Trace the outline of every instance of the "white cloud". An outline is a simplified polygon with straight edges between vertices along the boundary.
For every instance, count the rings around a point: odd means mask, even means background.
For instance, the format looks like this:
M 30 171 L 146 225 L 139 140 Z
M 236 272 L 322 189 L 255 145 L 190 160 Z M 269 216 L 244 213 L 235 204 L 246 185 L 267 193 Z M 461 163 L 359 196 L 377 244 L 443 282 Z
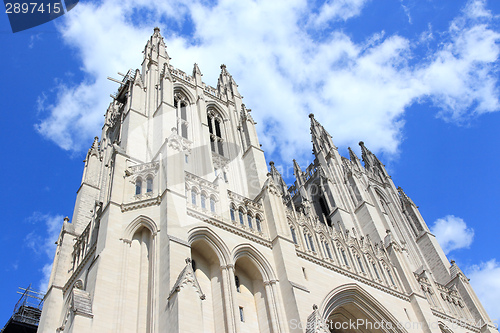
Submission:
M 457 249 L 469 248 L 473 241 L 474 235 L 474 231 L 472 228 L 468 228 L 464 220 L 453 215 L 447 215 L 446 217 L 436 220 L 431 228 L 431 232 L 435 235 L 445 254 Z
M 363 7 L 369 1 L 365 0 L 331 0 L 324 3 L 319 10 L 319 14 L 311 16 L 310 21 L 313 24 L 317 26 L 321 26 L 330 22 L 340 20 L 347 20 L 360 14 Z
M 491 18 L 492 16 L 491 11 L 490 11 L 485 8 L 486 4 L 486 0 L 476 0 L 472 1 L 469 1 L 466 6 L 464 10 L 465 14 L 473 18 Z
M 221 63 L 225 63 L 239 85 L 247 106 L 253 110 L 253 117 L 258 123 L 259 137 L 268 154 L 279 154 L 285 160 L 310 158 L 308 113 L 313 112 L 330 132 L 338 146 L 356 145 L 359 140 L 365 141 L 372 151 L 396 154 L 401 141 L 405 109 L 417 102 L 429 100 L 441 109 L 440 117 L 453 121 L 465 121 L 471 116 L 500 110 L 495 66 L 498 62 L 500 34 L 491 29 L 483 1 L 471 1 L 462 14 L 451 23 L 449 31 L 431 35 L 444 38 L 427 58 L 416 58 L 413 49 L 420 41 L 376 31 L 368 34 L 365 42 L 354 42 L 347 33 L 331 28 L 326 29 L 319 23 L 347 19 L 359 15 L 368 1 L 330 1 L 317 6 L 305 0 L 279 1 L 221 0 L 217 3 L 209 5 L 202 1 L 186 1 L 162 2 L 105 0 L 100 3 L 81 3 L 67 15 L 59 29 L 65 42 L 73 48 L 81 59 L 85 80 L 75 86 L 60 84 L 55 105 L 46 107 L 47 116 L 36 126 L 40 133 L 67 150 L 80 150 L 87 147 L 99 130 L 109 100 L 109 93 L 116 90 L 116 84 L 107 81 L 106 77 L 140 66 L 142 49 L 155 24 L 161 26 L 173 65 L 189 73 L 195 61 L 199 64 L 207 84 L 215 85 Z M 176 33 L 191 24 L 189 36 Z
M 25 244 L 30 248 L 38 255 L 42 256 L 46 261 L 46 262 L 41 270 L 42 274 L 42 278 L 38 287 L 40 291 L 46 292 L 51 272 L 52 264 L 56 247 L 55 243 L 57 240 L 62 226 L 63 216 L 59 215 L 43 214 L 35 211 L 27 220 L 30 222 L 38 225 L 43 224 L 43 232 L 39 232 L 40 228 L 36 228 L 25 237 Z
M 488 313 L 491 319 L 497 323 L 500 321 L 500 308 L 498 305 L 498 301 L 500 298 L 500 263 L 495 260 L 497 259 L 492 259 L 487 262 L 483 262 L 478 265 L 474 265 L 468 268 L 465 272 L 473 287 L 475 292 Z

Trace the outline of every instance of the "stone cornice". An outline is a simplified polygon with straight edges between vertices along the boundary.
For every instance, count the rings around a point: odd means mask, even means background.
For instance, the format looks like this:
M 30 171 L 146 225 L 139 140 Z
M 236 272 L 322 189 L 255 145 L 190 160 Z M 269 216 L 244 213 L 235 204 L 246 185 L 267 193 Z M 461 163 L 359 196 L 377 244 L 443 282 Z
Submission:
M 341 274 L 375 288 L 385 292 L 389 294 L 399 298 L 405 301 L 410 302 L 410 298 L 407 296 L 397 291 L 391 289 L 387 287 L 375 282 L 360 276 L 352 273 L 341 268 L 326 262 L 318 259 L 310 255 L 299 250 L 295 250 L 298 257 L 305 259 L 314 263 L 318 265 L 334 271 Z
M 120 205 L 121 211 L 124 212 L 147 207 L 151 206 L 160 205 L 161 201 L 161 196 L 156 196 L 158 197 L 155 197 L 139 201 L 131 203 L 123 204 Z
M 249 232 L 243 229 L 236 227 L 232 225 L 202 214 L 195 210 L 188 207 L 187 213 L 188 215 L 208 223 L 227 231 L 229 231 L 235 234 L 267 247 L 272 248 L 272 243 L 267 239 L 260 237 Z
M 434 309 L 430 309 L 435 316 L 448 321 L 456 325 L 458 325 L 474 332 L 480 333 L 480 329 L 464 321 L 450 316 Z

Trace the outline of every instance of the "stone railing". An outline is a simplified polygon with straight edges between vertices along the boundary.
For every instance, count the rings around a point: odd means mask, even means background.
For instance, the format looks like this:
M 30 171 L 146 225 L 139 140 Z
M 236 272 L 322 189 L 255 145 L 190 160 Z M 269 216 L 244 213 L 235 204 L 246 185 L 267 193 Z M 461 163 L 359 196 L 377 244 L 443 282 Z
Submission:
M 82 261 L 84 260 L 87 255 L 93 248 L 96 245 L 99 228 L 99 222 L 92 227 L 92 220 L 84 230 L 81 235 L 76 238 L 72 255 L 73 261 L 73 270 L 77 268 Z

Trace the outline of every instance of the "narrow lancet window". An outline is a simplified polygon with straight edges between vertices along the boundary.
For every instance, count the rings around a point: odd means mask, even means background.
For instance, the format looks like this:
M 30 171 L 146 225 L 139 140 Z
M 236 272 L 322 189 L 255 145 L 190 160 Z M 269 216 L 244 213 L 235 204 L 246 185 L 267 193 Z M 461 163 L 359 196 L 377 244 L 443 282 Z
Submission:
M 223 143 L 224 141 L 223 137 L 222 124 L 222 120 L 218 112 L 213 109 L 209 109 L 207 118 L 210 138 L 211 150 L 219 155 L 224 156 L 224 147 Z
M 292 235 L 292 239 L 295 245 L 297 245 L 298 244 L 296 236 L 295 229 L 292 227 L 290 227 L 291 235 Z
M 135 193 L 136 195 L 140 195 L 142 191 L 142 181 L 139 177 L 136 181 L 135 186 Z
M 212 196 L 210 199 L 210 209 L 212 213 L 215 213 L 215 200 Z
M 188 113 L 187 108 L 188 104 L 185 97 L 180 93 L 176 93 L 174 96 L 174 106 L 176 110 L 177 120 L 177 131 L 183 138 L 188 139 Z
M 195 205 L 197 204 L 197 199 L 196 201 L 197 194 L 195 190 L 192 190 L 191 193 L 192 204 Z
M 201 200 L 201 207 L 202 209 L 206 209 L 206 195 L 203 193 L 201 193 L 200 202 Z
M 325 245 L 326 252 L 329 259 L 332 259 L 332 256 L 328 242 L 325 241 L 324 245 Z
M 149 193 L 153 191 L 153 181 L 152 177 L 148 177 L 147 180 L 147 188 L 146 192 Z
M 243 219 L 244 214 L 242 210 L 239 210 L 239 220 L 241 225 L 244 225 L 244 217 Z
M 358 264 L 362 273 L 365 273 L 365 271 L 360 257 L 358 255 L 357 258 Z
M 378 280 L 380 280 L 380 276 L 377 269 L 376 264 L 377 263 L 372 262 L 372 264 L 373 268 Z
M 233 206 L 231 206 L 230 209 L 230 213 L 231 221 L 233 221 L 234 223 L 235 219 L 235 210 Z

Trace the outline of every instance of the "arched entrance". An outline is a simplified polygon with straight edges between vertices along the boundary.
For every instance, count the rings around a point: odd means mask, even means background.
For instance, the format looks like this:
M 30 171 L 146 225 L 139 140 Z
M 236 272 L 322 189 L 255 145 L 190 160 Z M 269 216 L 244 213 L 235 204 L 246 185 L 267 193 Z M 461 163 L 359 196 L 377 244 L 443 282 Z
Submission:
M 398 322 L 396 318 L 371 295 L 357 284 L 348 284 L 339 287 L 331 291 L 325 298 L 319 308 L 315 307 L 314 312 L 308 317 L 308 327 L 314 327 L 313 332 L 352 333 L 358 332 L 367 333 L 382 333 L 391 332 L 404 333 L 407 331 L 402 327 L 398 326 Z

